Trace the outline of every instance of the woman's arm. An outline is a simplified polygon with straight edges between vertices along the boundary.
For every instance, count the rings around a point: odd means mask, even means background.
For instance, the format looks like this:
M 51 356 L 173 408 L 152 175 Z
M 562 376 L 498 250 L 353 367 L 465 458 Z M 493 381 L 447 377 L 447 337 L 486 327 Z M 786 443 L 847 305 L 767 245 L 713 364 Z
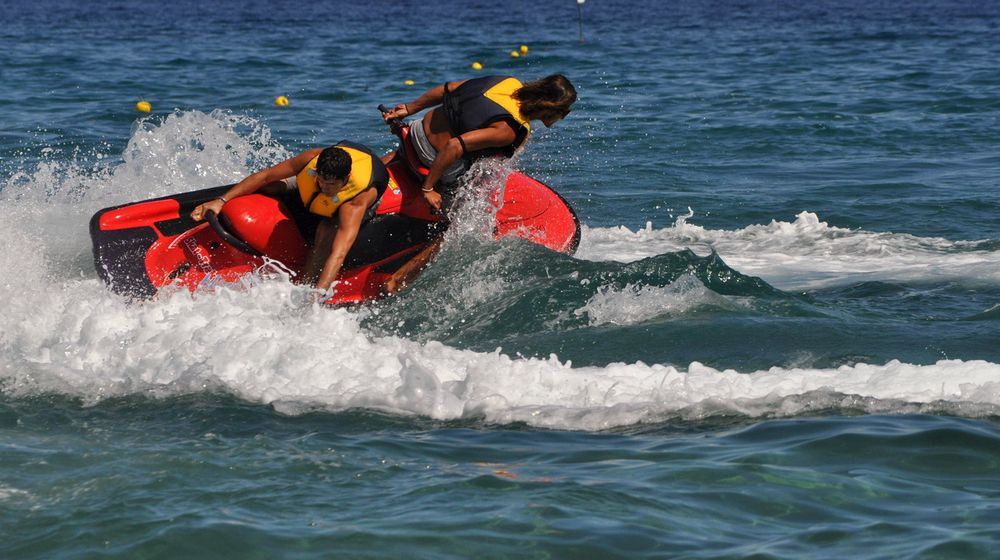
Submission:
M 199 205 L 191 212 L 191 218 L 197 221 L 203 220 L 205 212 L 210 210 L 218 214 L 221 210 L 225 203 L 237 197 L 254 193 L 270 184 L 293 176 L 300 172 L 310 161 L 320 153 L 323 149 L 311 149 L 275 165 L 250 175 L 231 187 L 221 197 Z
M 434 189 L 443 174 L 450 166 L 467 152 L 473 152 L 487 148 L 508 146 L 516 140 L 516 133 L 508 123 L 503 121 L 498 121 L 485 128 L 474 130 L 450 139 L 442 150 L 438 152 L 431 166 L 422 186 L 424 197 L 433 208 L 440 209 L 441 197 Z
M 415 100 L 411 102 L 397 105 L 391 110 L 383 115 L 385 121 L 387 122 L 392 119 L 401 118 L 415 114 L 427 108 L 441 104 L 445 91 L 444 85 L 440 85 L 427 91 Z M 449 91 L 453 91 L 466 81 L 462 80 L 447 83 Z

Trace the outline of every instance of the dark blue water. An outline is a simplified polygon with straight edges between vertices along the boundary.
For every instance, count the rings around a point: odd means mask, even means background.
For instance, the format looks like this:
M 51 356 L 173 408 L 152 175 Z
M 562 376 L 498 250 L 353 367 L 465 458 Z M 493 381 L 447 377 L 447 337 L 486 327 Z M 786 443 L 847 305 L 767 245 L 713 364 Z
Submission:
M 576 2 L 368 2 L 363 5 L 272 2 L 75 3 L 45 0 L 27 4 L 0 1 L 0 238 L 0 558 L 352 557 L 489 558 L 1000 558 L 1000 265 L 1000 71 L 1000 5 L 995 2 L 585 2 L 581 44 Z M 576 84 L 580 100 L 567 120 L 536 132 L 516 167 L 552 185 L 575 207 L 584 225 L 580 250 L 570 258 L 515 240 L 491 241 L 473 211 L 451 231 L 441 254 L 412 289 L 392 301 L 349 311 L 303 306 L 301 290 L 282 279 L 255 278 L 249 289 L 170 295 L 136 306 L 108 292 L 94 271 L 86 222 L 102 207 L 231 182 L 302 150 L 347 138 L 387 151 L 395 147 L 374 106 L 408 101 L 440 82 L 474 76 L 474 60 L 490 72 L 533 78 L 562 72 Z M 152 103 L 152 114 L 136 112 L 139 99 Z

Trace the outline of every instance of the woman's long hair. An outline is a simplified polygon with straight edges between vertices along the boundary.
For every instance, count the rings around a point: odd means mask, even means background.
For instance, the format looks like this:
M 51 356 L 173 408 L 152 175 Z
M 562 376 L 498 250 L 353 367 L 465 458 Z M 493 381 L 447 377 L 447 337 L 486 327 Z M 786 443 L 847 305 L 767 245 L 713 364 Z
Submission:
M 530 119 L 539 119 L 544 116 L 554 114 L 564 117 L 569 111 L 572 104 L 576 101 L 577 95 L 574 87 L 566 77 L 560 74 L 555 74 L 525 84 L 513 93 L 513 97 L 520 102 L 520 111 L 523 117 Z

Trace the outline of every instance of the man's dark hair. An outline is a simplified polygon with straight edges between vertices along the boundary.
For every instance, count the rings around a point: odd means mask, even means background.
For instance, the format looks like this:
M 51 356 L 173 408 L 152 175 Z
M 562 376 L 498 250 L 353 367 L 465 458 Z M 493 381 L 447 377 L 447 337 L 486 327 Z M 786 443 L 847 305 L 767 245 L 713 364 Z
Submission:
M 336 146 L 332 146 L 325 149 L 320 153 L 316 166 L 317 175 L 327 180 L 336 180 L 345 179 L 350 175 L 352 161 L 350 155 L 344 150 Z

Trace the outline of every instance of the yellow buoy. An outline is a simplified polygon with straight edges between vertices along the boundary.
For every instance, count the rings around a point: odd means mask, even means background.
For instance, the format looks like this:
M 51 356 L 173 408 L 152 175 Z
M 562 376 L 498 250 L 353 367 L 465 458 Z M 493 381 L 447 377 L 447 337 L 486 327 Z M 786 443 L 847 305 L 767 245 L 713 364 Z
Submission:
M 416 83 L 412 80 L 405 80 L 404 83 L 405 85 L 410 86 L 414 85 Z
M 529 51 L 529 47 L 526 45 L 521 45 L 519 49 L 521 53 L 522 54 L 527 55 Z
M 152 105 L 148 101 L 142 100 L 137 102 L 135 106 L 136 110 L 141 112 L 148 113 L 152 111 Z
M 520 52 L 515 50 L 510 52 L 510 56 L 514 58 L 516 58 L 520 57 Z
M 277 106 L 288 106 L 290 102 L 288 98 L 285 96 L 279 96 L 275 98 L 274 103 Z
M 477 61 L 471 64 L 471 68 L 475 70 L 483 70 L 483 64 Z

